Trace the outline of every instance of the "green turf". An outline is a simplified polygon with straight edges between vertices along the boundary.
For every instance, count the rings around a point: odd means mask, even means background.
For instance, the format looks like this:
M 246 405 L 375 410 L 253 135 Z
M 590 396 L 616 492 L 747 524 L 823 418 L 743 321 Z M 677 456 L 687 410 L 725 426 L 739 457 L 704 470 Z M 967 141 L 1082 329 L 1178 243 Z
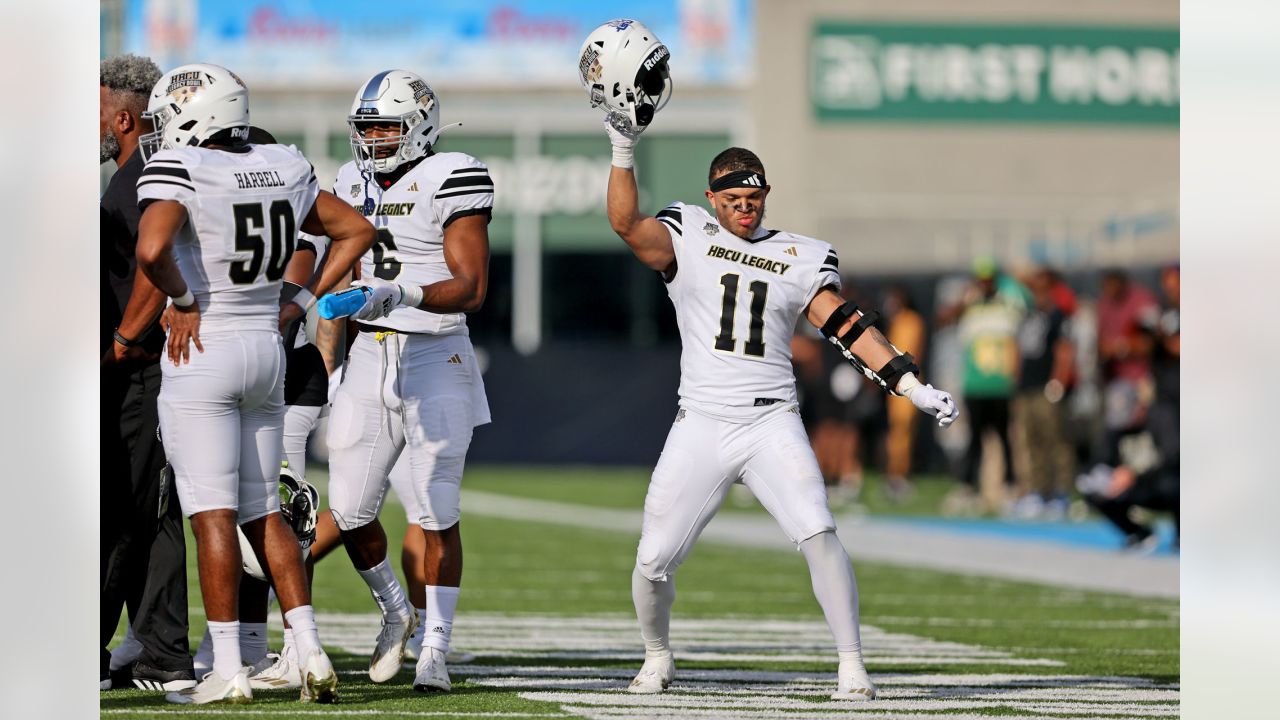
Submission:
M 642 508 L 651 468 L 546 467 L 513 469 L 501 466 L 481 466 L 467 471 L 464 488 L 514 496 L 618 509 Z M 891 502 L 885 494 L 883 476 L 869 472 L 855 503 L 869 513 L 917 516 L 938 514 L 943 498 L 957 486 L 956 481 L 948 476 L 927 475 L 914 478 L 915 493 L 901 502 Z M 733 493 L 722 508 L 727 512 L 763 512 L 762 507 L 747 492 Z
M 1057 668 L 1020 668 L 1016 672 L 1139 676 L 1162 682 L 1178 681 L 1178 602 L 1071 590 L 863 562 L 856 566 L 864 624 L 887 631 L 1004 650 L 1017 657 L 1052 659 L 1064 664 Z M 631 617 L 630 576 L 637 537 L 633 533 L 588 530 L 541 522 L 515 522 L 470 515 L 461 523 L 467 560 L 459 614 L 485 613 Z M 676 618 L 741 618 L 744 635 L 758 618 L 822 621 L 802 556 L 794 551 L 747 550 L 702 542 L 680 571 Z M 393 684 L 374 686 L 357 673 L 341 675 L 341 711 L 373 711 L 388 717 L 411 713 L 543 713 L 560 714 L 559 705 L 523 699 L 514 691 L 460 682 L 450 696 L 422 696 L 410 690 L 407 670 Z M 481 469 L 469 472 L 466 486 L 486 491 L 612 507 L 640 507 L 648 471 Z M 375 613 L 373 600 L 341 550 L 317 567 L 313 604 L 322 612 Z M 157 694 L 125 690 L 101 694 L 103 717 L 160 718 L 175 709 Z M 293 693 L 261 691 L 247 709 L 277 717 L 305 716 Z M 405 520 L 400 507 L 389 502 L 383 516 L 397 567 Z M 688 667 L 779 669 L 830 672 L 831 667 L 789 663 L 714 663 L 684 664 Z M 204 631 L 193 553 L 189 552 L 193 645 Z M 923 664 L 871 667 L 872 672 L 956 672 L 955 668 Z M 340 670 L 359 671 L 367 669 L 367 658 L 337 651 L 332 655 Z M 556 661 L 583 667 L 634 667 L 633 661 Z M 1006 666 L 966 665 L 963 672 L 1010 672 Z M 509 664 L 507 657 L 481 656 L 478 664 Z M 213 706 L 218 713 L 240 714 L 235 707 Z M 1000 715 L 999 709 L 979 714 Z

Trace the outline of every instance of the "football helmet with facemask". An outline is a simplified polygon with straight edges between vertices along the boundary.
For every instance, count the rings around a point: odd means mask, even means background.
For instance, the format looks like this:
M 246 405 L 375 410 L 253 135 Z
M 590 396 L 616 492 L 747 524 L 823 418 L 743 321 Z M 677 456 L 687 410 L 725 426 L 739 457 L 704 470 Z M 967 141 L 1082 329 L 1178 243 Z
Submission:
M 423 78 L 414 73 L 402 70 L 385 70 L 374 75 L 361 85 L 355 96 L 348 119 L 353 155 L 358 168 L 363 172 L 390 173 L 403 164 L 425 157 L 444 128 L 440 127 L 440 110 L 438 98 Z M 400 127 L 398 134 L 382 137 L 371 137 L 367 133 L 371 126 L 388 124 Z
M 670 52 L 651 30 L 641 23 L 628 19 L 617 19 L 599 26 L 588 35 L 579 53 L 579 77 L 584 88 L 588 91 L 592 107 L 600 107 L 608 113 L 618 113 L 630 120 L 631 128 L 636 132 L 643 131 L 652 121 L 654 116 L 670 99 L 673 89 L 668 66 Z
M 281 514 L 294 531 L 305 554 L 315 540 L 318 517 L 319 494 L 316 488 L 293 471 L 285 461 L 282 465 L 279 478 L 280 510 Z M 257 557 L 242 530 L 237 525 L 237 533 L 241 549 L 243 570 L 248 574 L 261 582 L 266 580 L 260 559 Z
M 200 145 L 221 132 L 229 131 L 232 139 L 247 140 L 250 126 L 247 86 L 234 72 L 217 65 L 202 63 L 181 66 L 164 74 L 152 90 L 147 108 L 142 117 L 152 122 L 154 131 L 140 136 L 139 141 L 144 162 L 161 149 Z

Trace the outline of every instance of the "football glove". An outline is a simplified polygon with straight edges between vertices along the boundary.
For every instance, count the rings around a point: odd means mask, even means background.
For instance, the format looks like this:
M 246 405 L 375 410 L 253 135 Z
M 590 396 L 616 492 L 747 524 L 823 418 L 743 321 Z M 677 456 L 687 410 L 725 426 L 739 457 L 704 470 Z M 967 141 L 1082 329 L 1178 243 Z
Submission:
M 368 289 L 364 305 L 351 316 L 355 319 L 369 321 L 380 319 L 385 317 L 401 303 L 404 292 L 401 286 L 376 277 L 358 280 L 352 283 L 352 287 L 363 287 Z
M 919 410 L 936 418 L 940 427 L 949 427 L 958 417 L 959 413 L 958 408 L 952 397 L 948 392 L 936 389 L 931 385 L 924 384 L 915 386 L 906 395 Z
M 643 129 L 635 129 L 627 116 L 619 112 L 613 112 L 606 115 L 604 122 L 605 130 L 610 140 L 613 151 L 612 165 L 620 168 L 631 169 L 634 165 L 634 148 L 638 141 L 640 133 Z

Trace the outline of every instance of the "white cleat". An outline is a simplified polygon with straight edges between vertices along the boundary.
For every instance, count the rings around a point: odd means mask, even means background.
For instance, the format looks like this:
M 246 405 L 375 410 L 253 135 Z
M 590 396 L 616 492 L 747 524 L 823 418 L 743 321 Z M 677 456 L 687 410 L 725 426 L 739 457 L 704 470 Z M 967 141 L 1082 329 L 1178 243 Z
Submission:
M 675 671 L 673 656 L 668 652 L 661 655 L 647 655 L 641 669 L 626 690 L 635 694 L 656 694 L 665 691 L 674 679 Z
M 420 657 L 425 634 L 423 625 L 420 623 L 406 644 L 403 657 L 405 661 L 412 661 L 416 662 Z
M 238 704 L 250 703 L 252 696 L 252 691 L 248 681 L 249 668 L 243 667 L 231 679 L 223 679 L 215 672 L 209 672 L 195 687 L 166 694 L 166 701 L 177 704 L 205 704 L 223 702 Z
M 249 680 L 251 688 L 255 690 L 296 689 L 302 687 L 302 679 L 300 670 L 294 659 L 292 651 L 287 650 L 279 654 L 270 653 L 250 669 Z
M 421 692 L 451 692 L 451 681 L 448 673 L 446 654 L 436 649 L 426 648 L 419 659 L 416 666 L 416 675 L 413 685 L 414 689 Z
M 838 670 L 838 689 L 830 698 L 834 700 L 859 701 L 866 701 L 875 699 L 878 690 L 870 679 L 862 662 L 857 660 L 840 662 Z
M 372 682 L 379 683 L 391 680 L 402 667 L 405 647 L 418 624 L 417 614 L 410 609 L 411 613 L 408 618 L 399 617 L 383 618 L 383 626 L 377 638 L 376 646 L 370 662 L 369 675 Z
M 311 702 L 323 704 L 331 704 L 336 703 L 338 698 L 336 689 L 338 678 L 330 660 L 322 649 L 317 649 L 310 654 L 301 670 L 302 684 L 300 698 L 301 702 Z

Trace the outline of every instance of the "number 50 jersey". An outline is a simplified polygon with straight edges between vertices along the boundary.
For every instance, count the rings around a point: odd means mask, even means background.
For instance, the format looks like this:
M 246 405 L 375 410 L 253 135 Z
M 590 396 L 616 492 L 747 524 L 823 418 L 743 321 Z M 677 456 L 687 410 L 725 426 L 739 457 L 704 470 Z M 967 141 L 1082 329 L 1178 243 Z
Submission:
M 675 273 L 664 277 L 675 311 L 682 342 L 680 399 L 711 412 L 765 405 L 772 401 L 793 402 L 797 399 L 790 344 L 796 324 L 815 295 L 826 286 L 841 287 L 836 254 L 828 243 L 804 236 L 759 228 L 751 240 L 739 238 L 720 225 L 715 217 L 700 207 L 676 202 L 657 214 L 671 235 L 676 257 Z
M 136 185 L 139 205 L 143 210 L 152 201 L 173 200 L 183 204 L 189 218 L 175 238 L 174 252 L 178 267 L 200 307 L 202 331 L 278 328 L 280 286 L 284 271 L 294 250 L 297 230 L 317 199 L 318 185 L 311 165 L 295 147 L 278 145 L 247 145 L 227 150 L 193 147 L 165 149 L 150 157 Z
M 343 165 L 338 172 L 333 193 L 359 210 L 378 229 L 375 245 L 360 259 L 361 277 L 373 276 L 402 285 L 424 286 L 453 277 L 445 261 L 443 246 L 445 229 L 457 219 L 471 215 L 491 213 L 494 200 L 494 185 L 484 164 L 467 154 L 448 152 L 429 155 L 407 171 L 389 187 L 383 188 L 376 178 L 362 175 L 353 161 Z M 374 325 L 404 332 L 442 335 L 467 334 L 465 315 L 461 313 L 439 314 L 408 307 L 398 307 Z

